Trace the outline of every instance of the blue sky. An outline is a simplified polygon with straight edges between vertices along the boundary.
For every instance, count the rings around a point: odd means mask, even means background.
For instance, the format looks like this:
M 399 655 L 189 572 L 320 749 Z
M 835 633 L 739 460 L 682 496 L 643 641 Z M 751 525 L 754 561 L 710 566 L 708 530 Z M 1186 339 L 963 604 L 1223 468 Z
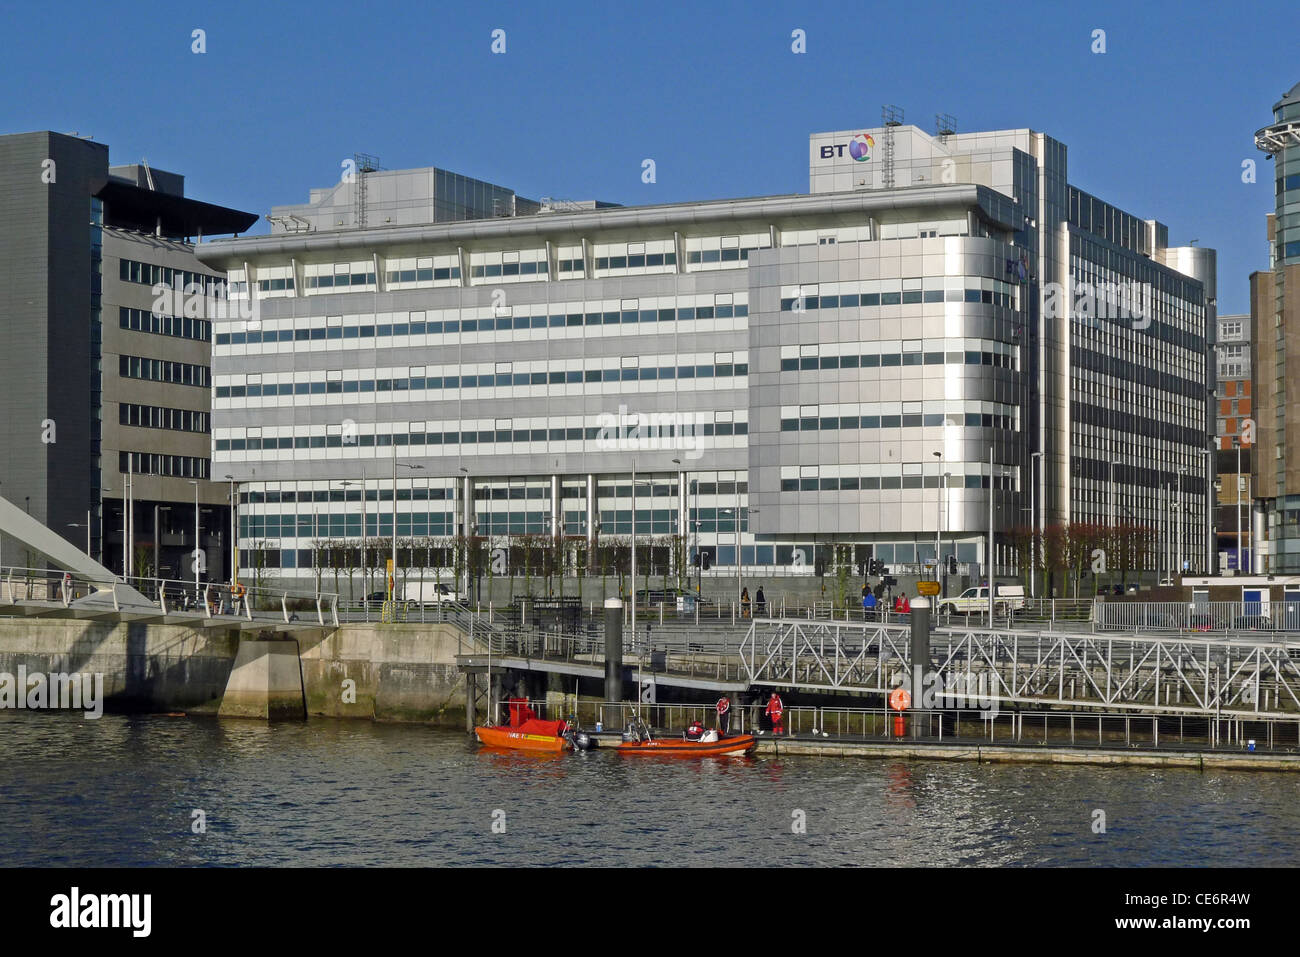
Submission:
M 1219 313 L 1247 312 L 1249 272 L 1267 266 L 1264 215 L 1273 207 L 1272 163 L 1253 148 L 1253 131 L 1270 121 L 1270 106 L 1300 78 L 1293 23 L 1280 21 L 1278 4 L 1097 3 L 1093 4 L 938 4 L 790 3 L 515 4 L 277 3 L 94 3 L 28 4 L 0 12 L 0 79 L 7 94 L 0 131 L 73 130 L 111 144 L 113 163 L 139 161 L 186 174 L 188 194 L 265 214 L 273 204 L 305 201 L 309 188 L 337 182 L 343 159 L 358 151 L 376 154 L 386 168 L 436 165 L 508 186 L 529 197 L 599 198 L 629 204 L 807 191 L 807 133 L 877 124 L 883 102 L 903 106 L 908 121 L 930 131 L 935 112 L 954 114 L 960 131 L 1030 126 L 1067 143 L 1071 182 L 1136 214 L 1166 222 L 1174 245 L 1196 240 L 1219 251 Z M 506 30 L 506 54 L 490 53 L 491 30 Z M 657 183 L 641 183 L 641 160 L 656 160 Z M 806 30 L 807 53 L 792 54 L 790 34 Z M 206 30 L 206 54 L 190 52 L 194 29 Z M 1091 52 L 1093 29 L 1106 30 L 1106 54 Z M 1257 183 L 1241 182 L 1246 158 L 1257 161 Z

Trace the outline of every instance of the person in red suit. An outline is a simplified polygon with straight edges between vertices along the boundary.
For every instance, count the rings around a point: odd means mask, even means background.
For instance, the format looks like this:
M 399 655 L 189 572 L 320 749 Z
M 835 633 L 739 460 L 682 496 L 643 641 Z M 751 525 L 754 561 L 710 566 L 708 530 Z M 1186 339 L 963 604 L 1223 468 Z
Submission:
M 717 702 L 716 706 L 717 718 L 717 724 L 720 737 L 726 737 L 728 729 L 730 702 L 729 697 L 724 693 Z
M 770 719 L 772 723 L 772 730 L 774 735 L 780 735 L 784 733 L 783 726 L 783 718 L 784 708 L 782 700 L 776 692 L 773 692 L 765 709 L 765 713 Z

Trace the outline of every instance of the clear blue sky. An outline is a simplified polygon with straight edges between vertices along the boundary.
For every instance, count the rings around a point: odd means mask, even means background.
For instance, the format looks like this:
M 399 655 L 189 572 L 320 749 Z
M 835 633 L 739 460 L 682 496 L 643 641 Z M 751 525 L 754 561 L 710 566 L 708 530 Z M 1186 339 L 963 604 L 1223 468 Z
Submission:
M 901 105 L 908 121 L 929 130 L 936 112 L 954 114 L 960 131 L 1030 126 L 1067 143 L 1071 182 L 1138 215 L 1166 222 L 1174 245 L 1196 240 L 1219 251 L 1219 313 L 1248 311 L 1248 274 L 1267 265 L 1264 214 L 1273 208 L 1272 164 L 1253 148 L 1253 131 L 1270 121 L 1269 107 L 1300 78 L 1294 23 L 1277 3 L 1193 4 L 1173 2 L 1049 4 L 953 3 L 950 12 L 925 16 L 931 5 L 870 3 L 567 3 L 521 4 L 286 3 L 265 0 L 196 7 L 160 2 L 23 4 L 0 12 L 0 79 L 7 94 L 0 131 L 76 131 L 111 144 L 113 163 L 139 161 L 186 174 L 188 194 L 265 214 L 273 204 L 305 201 L 309 188 L 337 182 L 342 160 L 358 151 L 376 154 L 386 168 L 436 165 L 505 185 L 529 197 L 599 198 L 629 204 L 807 191 L 807 133 L 878 124 L 881 103 Z M 640 183 L 641 160 L 657 161 L 657 184 Z M 790 52 L 793 29 L 807 31 L 807 54 Z M 505 29 L 507 53 L 492 55 L 490 32 Z M 191 53 L 191 31 L 206 30 L 206 54 Z M 1091 53 L 1093 29 L 1106 30 L 1106 54 Z M 1258 183 L 1242 184 L 1241 163 L 1257 162 Z

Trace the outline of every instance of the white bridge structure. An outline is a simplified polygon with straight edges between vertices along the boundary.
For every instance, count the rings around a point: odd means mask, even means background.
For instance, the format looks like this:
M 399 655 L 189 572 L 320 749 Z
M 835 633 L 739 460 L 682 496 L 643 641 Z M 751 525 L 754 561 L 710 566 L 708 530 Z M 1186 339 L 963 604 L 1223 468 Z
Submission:
M 1217 717 L 1300 719 L 1300 641 L 1263 633 L 1257 637 L 1129 635 L 971 628 L 934 629 L 930 635 L 930 664 L 922 672 L 933 674 L 933 688 L 942 689 L 939 701 L 972 695 L 1006 706 L 1179 714 Z M 909 681 L 911 642 L 908 626 L 786 619 L 755 620 L 740 645 L 741 674 L 751 685 L 800 690 L 884 695 Z
M 337 594 L 330 592 L 299 593 L 186 581 L 167 581 L 151 578 L 125 580 L 0 496 L 0 532 L 48 560 L 49 565 L 40 569 L 0 565 L 0 616 L 32 618 L 65 618 L 81 620 L 230 628 L 242 631 L 285 630 L 339 625 Z

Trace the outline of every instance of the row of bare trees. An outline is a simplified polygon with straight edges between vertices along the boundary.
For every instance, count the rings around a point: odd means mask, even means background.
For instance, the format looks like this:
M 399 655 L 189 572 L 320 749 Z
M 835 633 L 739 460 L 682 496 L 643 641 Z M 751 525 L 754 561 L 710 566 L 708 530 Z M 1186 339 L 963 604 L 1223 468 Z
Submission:
M 604 536 L 592 546 L 584 536 L 558 539 L 544 534 L 518 534 L 501 536 L 399 537 L 396 544 L 395 582 L 399 586 L 421 581 L 455 586 L 468 578 L 475 582 L 487 581 L 489 592 L 495 579 L 508 578 L 519 583 L 525 595 L 551 596 L 561 595 L 565 578 L 601 578 L 604 593 L 613 579 L 620 595 L 628 594 L 632 563 L 632 538 Z M 385 588 L 384 574 L 393 552 L 392 538 L 374 537 L 361 544 L 357 539 L 314 539 L 311 543 L 311 569 L 317 590 L 332 590 L 351 602 Z M 684 588 L 688 583 L 686 542 L 682 536 L 636 536 L 636 588 Z M 251 551 L 253 576 L 262 585 L 274 543 L 263 540 L 254 542 Z
M 1127 585 L 1130 575 L 1149 568 L 1157 549 L 1157 530 L 1151 526 L 1132 523 L 1110 525 L 1087 523 L 1068 523 L 1048 526 L 1037 533 L 1032 526 L 1017 526 L 1007 534 L 1026 585 L 1030 585 L 1030 575 L 1038 575 L 1044 586 L 1041 594 L 1053 594 L 1058 583 L 1078 597 L 1082 582 L 1086 579 L 1088 593 L 1096 595 L 1101 583 Z

